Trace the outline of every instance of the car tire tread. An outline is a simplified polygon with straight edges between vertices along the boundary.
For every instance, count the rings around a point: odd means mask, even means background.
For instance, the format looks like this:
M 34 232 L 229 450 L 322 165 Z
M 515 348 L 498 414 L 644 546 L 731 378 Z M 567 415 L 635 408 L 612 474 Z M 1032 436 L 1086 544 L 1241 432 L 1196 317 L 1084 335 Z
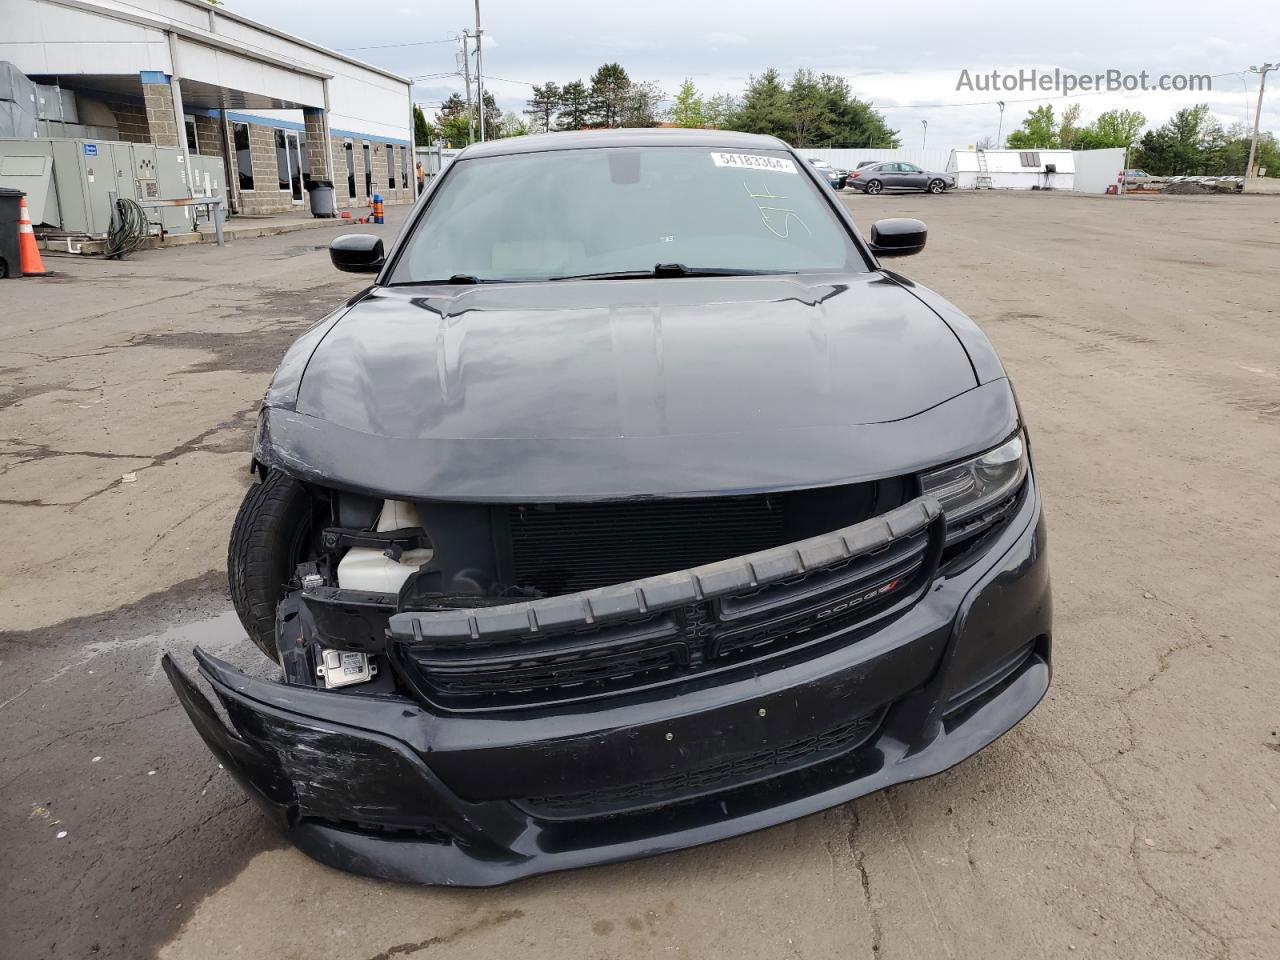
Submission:
M 271 471 L 247 491 L 234 522 L 228 547 L 227 563 L 228 581 L 233 605 L 250 640 L 267 656 L 278 661 L 279 656 L 275 643 L 275 606 L 284 595 L 295 557 L 291 556 L 299 525 L 310 513 L 310 497 L 301 483 L 277 471 Z

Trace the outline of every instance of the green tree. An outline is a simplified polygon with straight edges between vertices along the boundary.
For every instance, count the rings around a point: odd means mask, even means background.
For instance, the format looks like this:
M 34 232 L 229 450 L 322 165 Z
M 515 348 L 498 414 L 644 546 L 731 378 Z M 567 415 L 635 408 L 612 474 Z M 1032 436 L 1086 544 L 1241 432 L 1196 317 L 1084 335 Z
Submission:
M 580 130 L 589 124 L 591 117 L 591 94 L 581 80 L 576 80 L 564 85 L 561 90 L 560 103 L 556 126 L 560 130 Z
M 422 146 L 430 145 L 435 140 L 435 131 L 419 105 L 415 104 L 412 111 L 415 144 Z
M 798 147 L 819 146 L 883 147 L 890 148 L 898 146 L 897 135 L 870 103 L 854 97 L 848 84 L 843 78 L 829 74 L 815 75 L 807 69 L 798 69 L 788 85 L 784 85 L 777 71 L 771 68 L 758 78 L 751 78 L 740 102 L 723 121 L 725 128 L 777 136 Z
M 590 91 L 594 125 L 605 127 L 620 127 L 627 106 L 627 100 L 632 85 L 628 74 L 620 64 L 615 62 L 602 65 L 591 78 Z
M 1007 146 L 1012 149 L 1050 149 L 1058 146 L 1058 130 L 1052 105 L 1047 104 L 1032 110 L 1024 120 L 1021 129 L 1013 131 L 1007 138 Z
M 1064 109 L 1061 117 L 1058 122 L 1057 137 L 1057 146 L 1066 149 L 1075 149 L 1082 130 L 1079 123 L 1081 108 L 1079 104 L 1071 104 Z
M 1121 147 L 1133 145 L 1147 121 L 1145 115 L 1136 110 L 1110 110 L 1103 113 L 1083 132 L 1091 148 Z
M 487 90 L 484 93 L 484 108 L 486 131 L 486 136 L 490 136 L 489 131 L 498 129 L 502 123 L 503 117 L 503 113 L 496 103 L 494 95 Z
M 813 145 L 892 148 L 900 145 L 896 132 L 889 128 L 883 116 L 868 102 L 854 97 L 846 79 L 829 74 L 823 74 L 817 80 L 828 113 Z
M 510 111 L 502 115 L 498 123 L 493 129 L 492 138 L 496 139 L 528 135 L 531 131 L 529 124 L 525 119 L 514 112 Z
M 758 78 L 750 77 L 739 107 L 734 113 L 728 125 L 732 129 L 744 132 L 764 134 L 782 137 L 788 135 L 789 111 L 786 90 L 776 69 L 770 67 Z
M 471 131 L 472 122 L 471 113 L 464 98 L 455 92 L 444 101 L 437 115 L 436 125 L 440 137 L 449 147 L 460 148 L 470 144 L 472 136 Z
M 1147 132 L 1140 141 L 1133 158 L 1133 164 L 1159 176 L 1194 175 L 1213 172 L 1230 161 L 1230 138 L 1211 115 L 1207 103 L 1177 111 L 1171 119 L 1158 129 Z
M 676 96 L 670 111 L 670 121 L 674 126 L 686 128 L 698 128 L 708 125 L 703 100 L 692 81 L 686 78 Z
M 717 128 L 724 128 L 730 126 L 734 115 L 738 108 L 738 101 L 731 94 L 717 94 L 705 100 L 703 106 L 704 121 L 707 126 Z
M 659 105 L 666 98 L 663 92 L 655 83 L 649 82 L 635 83 L 629 83 L 624 100 L 620 126 L 635 128 L 652 127 L 658 124 Z
M 1231 127 L 1217 158 L 1217 168 L 1208 172 L 1220 175 L 1244 175 L 1247 164 L 1253 128 L 1243 123 L 1237 123 Z M 1280 146 L 1275 135 L 1267 130 L 1259 135 L 1255 165 L 1266 170 L 1271 177 L 1280 176 Z
M 792 145 L 799 147 L 812 146 L 830 139 L 832 106 L 826 92 L 810 70 L 802 68 L 796 71 L 789 86 L 786 99 L 789 127 L 787 139 Z
M 552 130 L 552 122 L 560 107 L 562 94 L 559 86 L 554 82 L 549 81 L 541 86 L 534 85 L 533 94 L 526 102 L 527 108 L 524 112 L 530 119 L 533 130 L 537 132 L 546 132 Z

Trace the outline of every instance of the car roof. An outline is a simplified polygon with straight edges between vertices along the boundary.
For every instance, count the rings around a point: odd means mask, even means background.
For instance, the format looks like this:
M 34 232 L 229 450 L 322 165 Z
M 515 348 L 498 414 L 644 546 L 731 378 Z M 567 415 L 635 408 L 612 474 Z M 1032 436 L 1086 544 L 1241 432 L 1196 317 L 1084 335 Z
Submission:
M 458 159 L 483 157 L 562 150 L 610 147 L 660 146 L 689 146 L 713 149 L 790 149 L 781 139 L 770 136 L 729 131 L 680 128 L 616 128 L 610 129 L 559 132 L 499 139 L 471 145 L 459 154 Z

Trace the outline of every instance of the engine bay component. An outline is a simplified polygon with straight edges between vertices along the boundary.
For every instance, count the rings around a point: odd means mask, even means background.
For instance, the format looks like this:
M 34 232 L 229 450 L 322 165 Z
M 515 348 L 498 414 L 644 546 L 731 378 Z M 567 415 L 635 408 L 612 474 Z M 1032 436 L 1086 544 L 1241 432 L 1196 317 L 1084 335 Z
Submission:
M 323 681 L 326 689 L 332 689 L 365 682 L 372 679 L 377 671 L 376 664 L 371 662 L 368 654 L 358 651 L 346 651 L 327 649 L 322 653 L 322 662 L 316 669 L 316 673 Z
M 428 541 L 421 534 L 421 525 L 415 504 L 402 501 L 385 500 L 373 536 L 349 548 L 337 566 L 338 585 L 344 589 L 372 592 L 397 593 L 408 578 L 434 556 L 431 547 L 416 546 L 405 549 L 404 544 L 409 542 L 422 543 Z M 384 548 L 370 543 L 394 533 L 416 535 L 389 538 Z M 334 546 L 340 546 L 341 535 L 335 535 Z

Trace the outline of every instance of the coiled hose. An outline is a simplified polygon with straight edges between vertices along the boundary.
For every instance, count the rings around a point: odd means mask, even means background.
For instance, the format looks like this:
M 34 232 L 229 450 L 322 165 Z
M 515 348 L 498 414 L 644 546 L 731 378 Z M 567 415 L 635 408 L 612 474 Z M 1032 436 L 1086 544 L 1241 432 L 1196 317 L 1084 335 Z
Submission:
M 145 211 L 137 202 L 130 198 L 121 197 L 117 199 L 118 220 L 114 222 L 108 234 L 108 244 L 105 256 L 111 259 L 124 259 L 134 252 L 149 233 L 150 227 Z

